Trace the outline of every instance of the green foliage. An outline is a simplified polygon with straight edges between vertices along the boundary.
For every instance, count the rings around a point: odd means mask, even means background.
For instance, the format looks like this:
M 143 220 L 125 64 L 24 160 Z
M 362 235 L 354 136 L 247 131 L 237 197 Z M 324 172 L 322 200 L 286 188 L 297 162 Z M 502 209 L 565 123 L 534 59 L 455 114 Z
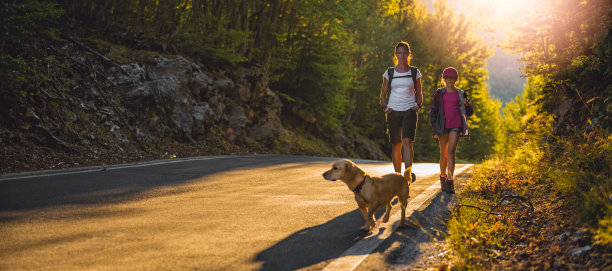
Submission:
M 500 141 L 504 144 L 498 144 L 495 149 L 496 154 L 503 156 L 512 155 L 513 151 L 523 145 L 527 144 L 531 141 L 536 142 L 543 137 L 545 133 L 549 131 L 552 116 L 541 112 L 541 104 L 536 103 L 542 98 L 541 89 L 544 84 L 542 76 L 529 77 L 525 86 L 523 94 L 519 95 L 504 108 L 500 125 L 501 136 Z
M 542 110 L 552 112 L 562 103 L 567 100 L 579 100 L 588 110 L 580 110 L 577 115 L 584 119 L 588 117 L 601 117 L 601 112 L 609 115 L 602 106 L 598 106 L 600 114 L 595 114 L 587 103 L 592 102 L 605 103 L 611 96 L 612 80 L 610 52 L 610 10 L 612 5 L 609 1 L 601 0 L 590 1 L 568 0 L 541 1 L 531 10 L 532 14 L 517 27 L 508 48 L 523 55 L 522 60 L 525 64 L 523 70 L 529 76 L 541 76 L 545 83 L 542 87 Z
M 28 55 L 26 47 L 39 38 L 58 39 L 58 20 L 63 13 L 62 9 L 57 8 L 57 4 L 30 0 L 13 2 L 4 1 L 0 5 L 0 41 L 0 80 L 1 84 L 0 88 L 0 120 L 6 122 L 15 116 L 20 100 L 30 94 L 32 90 L 28 87 L 28 83 L 44 81 L 48 79 L 44 75 L 37 71 L 35 67 L 46 60 L 39 59 Z
M 64 10 L 57 7 L 57 4 L 48 2 L 33 0 L 13 1 L 15 2 L 3 1 L 0 5 L 0 17 L 2 21 L 0 25 L 0 39 L 3 45 L 0 47 L 3 51 L 9 49 L 11 45 L 15 46 L 32 40 L 38 37 L 58 39 L 58 19 L 64 14 Z
M 467 92 L 475 110 L 474 114 L 467 120 L 471 135 L 470 140 L 462 140 L 458 147 L 458 154 L 459 159 L 480 160 L 493 153 L 493 148 L 499 143 L 500 131 L 497 124 L 500 117 L 499 111 L 501 104 L 492 100 L 486 88 L 485 82 L 487 78 L 486 59 L 492 54 L 478 37 L 473 34 L 472 19 L 462 14 L 457 14 L 442 1 L 437 1 L 435 5 L 435 11 L 431 16 L 427 16 L 425 22 L 418 33 L 419 37 L 428 37 L 419 41 L 418 48 L 424 48 L 422 53 L 414 59 L 423 74 L 422 82 L 424 82 L 423 92 L 425 109 L 423 113 L 427 113 L 433 98 L 434 91 L 443 86 L 441 75 L 443 69 L 449 66 L 457 68 L 460 76 L 457 86 Z M 416 139 L 415 150 L 415 155 L 429 154 L 425 161 L 437 161 L 439 153 L 438 143 L 431 138 L 432 130 L 429 125 L 428 114 L 421 114 L 418 126 L 420 136 Z
M 449 240 L 454 250 L 459 257 L 458 262 L 454 263 L 462 270 L 486 270 L 490 269 L 490 262 L 484 261 L 478 256 L 483 255 L 495 256 L 490 250 L 500 247 L 509 233 L 509 227 L 498 220 L 491 216 L 485 216 L 482 211 L 476 209 L 464 208 L 459 209 L 461 210 L 454 213 L 449 221 L 449 226 L 452 230 L 449 235 Z M 485 209 L 490 207 L 482 203 L 485 201 L 474 198 L 470 198 L 469 200 L 465 200 L 465 204 L 474 206 Z
M 612 168 L 611 149 L 612 108 L 609 104 L 612 94 L 612 42 L 611 32 L 612 4 L 608 1 L 592 1 L 562 0 L 558 1 L 542 1 L 533 10 L 539 12 L 527 17 L 523 24 L 519 26 L 509 47 L 522 54 L 528 80 L 524 93 L 505 107 L 501 127 L 503 145 L 497 146 L 496 151 L 515 174 L 527 174 L 534 177 L 538 182 L 554 186 L 555 192 L 566 195 L 570 200 L 573 215 L 594 233 L 599 241 L 605 244 L 612 244 L 612 205 L 610 201 Z M 488 169 L 485 174 L 491 174 L 494 170 Z
M 238 48 L 243 45 L 248 37 L 248 32 L 239 30 L 226 28 L 223 19 L 214 18 L 212 15 L 208 16 L 204 15 L 193 18 L 188 18 L 188 23 L 183 24 L 181 29 L 174 35 L 172 41 L 179 52 L 197 57 L 205 61 L 212 61 L 218 63 L 229 63 L 233 65 L 249 60 L 239 52 Z M 202 27 L 204 25 L 210 24 L 213 20 L 217 20 L 218 25 L 210 30 Z
M 28 81 L 28 77 L 26 72 L 27 66 L 22 58 L 15 58 L 9 55 L 2 54 L 0 57 L 0 82 L 2 82 L 0 93 L 0 112 L 4 119 L 14 114 L 12 112 L 24 91 L 23 87 Z
M 248 0 L 226 1 L 215 0 L 125 1 L 103 1 L 57 0 L 67 12 L 67 17 L 94 29 L 100 36 L 94 38 L 124 45 L 131 49 L 160 50 L 169 53 L 186 55 L 213 65 L 260 64 L 269 71 L 270 86 L 288 102 L 293 101 L 316 117 L 318 126 L 326 130 L 341 128 L 355 130 L 390 150 L 386 137 L 385 117 L 378 104 L 382 75 L 386 68 L 393 65 L 393 47 L 400 39 L 409 42 L 413 51 L 412 65 L 417 66 L 422 74 L 424 108 L 420 116 L 415 154 L 418 161 L 436 161 L 438 149 L 437 142 L 432 138 L 427 118 L 427 110 L 434 90 L 440 86 L 440 72 L 447 66 L 456 66 L 462 74 L 461 87 L 470 93 L 477 112 L 471 121 L 473 136 L 459 151 L 460 158 L 477 160 L 489 154 L 498 141 L 496 120 L 499 116 L 498 104 L 491 101 L 484 84 L 486 79 L 485 60 L 491 54 L 481 41 L 471 33 L 472 20 L 456 13 L 442 1 L 438 1 L 434 13 L 428 13 L 424 4 L 418 1 L 376 0 L 341 1 L 337 0 L 279 1 Z M 286 109 L 291 111 L 291 104 L 287 104 Z
M 340 128 L 347 104 L 346 91 L 350 81 L 349 72 L 351 67 L 347 63 L 346 55 L 349 49 L 349 44 L 345 42 L 348 37 L 343 21 L 348 20 L 345 8 L 346 3 L 338 3 L 334 1 L 317 1 L 319 3 L 301 6 L 292 13 L 289 21 L 300 19 L 300 24 L 290 25 L 290 29 L 281 38 L 281 49 L 273 53 L 270 67 L 271 73 L 279 75 L 272 79 L 271 86 L 292 99 L 300 101 L 310 111 L 314 113 L 322 126 L 327 129 Z
M 560 140 L 560 144 L 563 150 L 558 157 L 550 157 L 550 162 L 546 163 L 547 167 L 548 177 L 556 179 L 555 184 L 561 192 L 571 196 L 577 207 L 576 215 L 584 223 L 594 231 L 601 242 L 612 245 L 612 202 L 609 201 L 612 194 L 612 135 L 602 131 L 598 131 L 587 139 L 577 138 L 570 140 Z

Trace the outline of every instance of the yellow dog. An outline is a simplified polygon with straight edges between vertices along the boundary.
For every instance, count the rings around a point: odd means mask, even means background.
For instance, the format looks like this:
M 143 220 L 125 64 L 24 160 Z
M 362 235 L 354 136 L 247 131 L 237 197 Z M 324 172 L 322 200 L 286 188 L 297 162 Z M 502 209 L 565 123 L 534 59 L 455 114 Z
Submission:
M 361 229 L 367 231 L 374 229 L 376 225 L 374 218 L 375 212 L 384 206 L 386 207 L 383 223 L 388 221 L 392 205 L 390 204 L 393 197 L 397 196 L 401 205 L 402 214 L 400 226 L 405 226 L 405 215 L 407 203 L 409 196 L 409 182 L 400 173 L 393 173 L 384 175 L 380 177 L 373 177 L 367 174 L 350 160 L 344 159 L 333 163 L 331 169 L 322 174 L 325 179 L 331 181 L 342 180 L 355 195 L 355 199 L 358 205 L 360 211 L 367 223 Z M 410 172 L 412 168 L 408 168 L 406 176 L 411 176 Z

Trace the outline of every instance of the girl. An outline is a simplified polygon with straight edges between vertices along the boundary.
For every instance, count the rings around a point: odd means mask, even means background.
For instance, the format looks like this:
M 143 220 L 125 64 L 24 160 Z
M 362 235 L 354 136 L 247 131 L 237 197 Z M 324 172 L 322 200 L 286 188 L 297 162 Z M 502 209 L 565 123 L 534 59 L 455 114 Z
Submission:
M 417 120 L 418 120 L 417 112 L 420 110 L 422 102 L 421 81 L 421 76 L 420 72 L 417 68 L 409 66 L 411 55 L 410 47 L 408 43 L 401 41 L 396 44 L 394 51 L 394 61 L 395 67 L 388 69 L 384 74 L 380 98 L 381 104 L 386 115 L 389 140 L 392 145 L 392 160 L 395 171 L 400 173 L 402 164 L 402 146 L 403 148 L 403 160 L 405 163 L 405 168 L 404 177 L 408 180 L 409 184 L 415 181 L 415 175 L 410 173 L 414 155 L 413 152 L 413 142 L 415 138 Z
M 438 138 L 440 150 L 440 180 L 442 191 L 452 194 L 455 193 L 454 188 L 453 174 L 455 167 L 455 155 L 458 142 L 460 136 L 468 136 L 467 116 L 472 115 L 473 109 L 466 99 L 467 95 L 460 89 L 454 86 L 458 79 L 458 73 L 455 68 L 449 67 L 444 69 L 442 75 L 445 86 L 435 91 L 429 114 L 430 122 L 434 131 L 434 137 Z

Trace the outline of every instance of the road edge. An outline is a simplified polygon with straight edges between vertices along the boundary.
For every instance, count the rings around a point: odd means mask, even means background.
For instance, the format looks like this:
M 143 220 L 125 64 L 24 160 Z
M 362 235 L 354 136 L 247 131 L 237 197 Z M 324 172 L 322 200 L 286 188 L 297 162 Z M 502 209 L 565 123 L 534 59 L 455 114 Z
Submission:
M 327 265 L 323 270 L 328 271 L 347 270 L 351 271 L 358 267 L 370 254 L 398 228 L 401 217 L 401 210 L 399 210 L 394 214 L 393 214 L 387 223 L 381 223 L 378 227 L 379 231 L 371 233 L 360 240 L 351 247 L 345 251 L 336 259 Z M 406 210 L 406 219 L 407 219 L 426 202 L 427 202 L 436 195 L 437 195 L 440 190 L 440 182 L 437 181 L 413 199 L 409 201 Z M 473 166 L 473 164 L 469 164 L 455 170 L 455 176 L 459 174 Z

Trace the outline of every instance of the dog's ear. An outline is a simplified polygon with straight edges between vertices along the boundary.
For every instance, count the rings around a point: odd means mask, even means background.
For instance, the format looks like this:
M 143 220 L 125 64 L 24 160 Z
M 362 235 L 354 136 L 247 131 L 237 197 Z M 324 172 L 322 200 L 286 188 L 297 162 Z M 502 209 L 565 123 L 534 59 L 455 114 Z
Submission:
M 355 166 L 353 162 L 349 160 L 345 159 L 344 161 L 344 165 L 346 170 L 350 170 Z

